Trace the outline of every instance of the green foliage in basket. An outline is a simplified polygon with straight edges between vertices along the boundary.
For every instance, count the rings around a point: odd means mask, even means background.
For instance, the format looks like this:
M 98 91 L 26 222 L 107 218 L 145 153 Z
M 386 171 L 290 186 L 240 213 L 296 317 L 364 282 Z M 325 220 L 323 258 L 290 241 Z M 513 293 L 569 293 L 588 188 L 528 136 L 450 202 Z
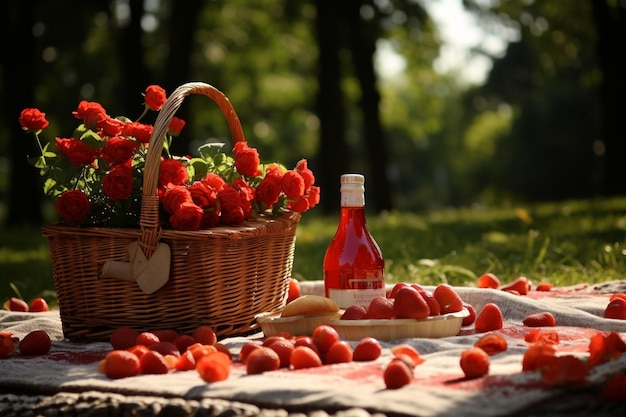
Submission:
M 145 90 L 144 112 L 137 120 L 110 116 L 100 103 L 82 100 L 72 115 L 81 122 L 69 138 L 58 138 L 43 142 L 39 135 L 49 124 L 44 113 L 36 108 L 24 108 L 18 121 L 26 132 L 33 133 L 41 152 L 40 156 L 29 159 L 44 178 L 44 194 L 55 199 L 55 206 L 62 223 L 69 225 L 120 227 L 139 227 L 147 151 L 151 143 L 154 126 L 142 122 L 143 117 L 150 111 L 160 111 L 167 99 L 165 90 L 155 84 Z M 314 185 L 315 179 L 304 158 L 293 169 L 289 170 L 277 163 L 262 164 L 257 150 L 242 140 L 234 144 L 232 157 L 224 151 L 224 144 L 209 144 L 199 147 L 199 157 L 174 156 L 170 152 L 171 141 L 183 128 L 186 122 L 174 116 L 169 123 L 159 167 L 157 193 L 159 197 L 161 213 L 160 219 L 164 227 L 185 230 L 207 229 L 219 225 L 236 225 L 261 214 L 281 215 L 286 209 L 303 213 L 319 202 L 319 188 Z

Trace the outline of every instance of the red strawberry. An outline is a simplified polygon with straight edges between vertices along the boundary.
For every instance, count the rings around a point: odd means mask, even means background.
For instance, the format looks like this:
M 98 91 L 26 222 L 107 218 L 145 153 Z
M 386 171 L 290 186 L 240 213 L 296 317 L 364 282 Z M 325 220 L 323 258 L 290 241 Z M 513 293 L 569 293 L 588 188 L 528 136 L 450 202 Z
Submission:
M 19 298 L 15 297 L 11 297 L 8 302 L 8 308 L 10 311 L 19 312 L 27 312 L 29 311 L 29 307 L 27 303 L 23 300 Z
M 556 326 L 556 319 L 551 313 L 547 312 L 539 312 L 541 313 L 536 313 L 528 315 L 523 320 L 524 325 L 529 327 Z
M 367 313 L 365 318 L 370 319 L 392 319 L 394 316 L 394 299 L 383 297 L 374 297 L 371 301 L 367 309 Z
M 545 282 L 540 282 L 536 287 L 536 291 L 540 291 L 547 292 L 551 291 L 551 290 L 553 286 L 551 283 Z
M 395 284 L 389 294 L 388 298 L 395 298 L 395 296 L 400 289 L 403 288 L 407 287 L 410 285 L 408 283 L 404 282 L 399 282 Z
M 531 285 L 529 280 L 525 276 L 520 276 L 513 281 L 499 288 L 504 291 L 516 293 L 520 295 L 527 295 Z
M 434 297 L 438 302 L 440 306 L 442 314 L 457 312 L 461 311 L 463 308 L 463 301 L 461 298 L 451 285 L 447 284 L 439 284 L 435 289 L 433 293 Z
M 501 284 L 499 278 L 498 280 L 497 276 L 492 273 L 484 273 L 477 281 L 477 287 L 480 288 L 490 288 L 495 289 L 499 288 Z
M 482 309 L 478 315 L 475 322 L 475 327 L 476 331 L 480 332 L 484 332 L 501 329 L 503 325 L 503 317 L 502 313 L 500 309 L 496 304 L 492 303 L 487 303 Z
M 360 320 L 364 318 L 367 314 L 367 310 L 364 306 L 358 305 L 350 305 L 345 311 L 340 318 L 342 320 Z
M 463 318 L 462 325 L 463 326 L 468 326 L 474 323 L 474 322 L 476 318 L 476 311 L 474 307 L 471 304 L 464 302 L 463 305 L 469 312 L 468 316 Z
M 45 299 L 41 297 L 36 297 L 38 298 L 33 299 L 30 304 L 29 309 L 30 312 L 42 312 L 49 311 L 49 307 Z
M 409 287 L 399 289 L 399 290 L 395 296 L 393 307 L 396 318 L 406 318 L 423 319 L 429 316 L 430 312 L 430 307 L 419 292 L 415 288 Z
M 604 312 L 604 317 L 606 318 L 626 320 L 626 300 L 621 298 L 617 297 L 610 301 L 606 308 Z
M 461 368 L 468 379 L 478 378 L 488 374 L 490 363 L 489 357 L 483 349 L 474 347 L 466 350 L 461 353 L 460 364 Z
M 19 343 L 19 349 L 22 354 L 27 355 L 43 355 L 48 353 L 51 347 L 51 340 L 49 336 L 45 331 L 41 330 L 36 330 L 27 334 Z
M 506 339 L 500 335 L 496 333 L 487 333 L 480 338 L 476 343 L 475 341 L 474 347 L 480 348 L 486 352 L 489 356 L 494 355 L 498 353 L 506 351 L 508 348 L 508 344 Z

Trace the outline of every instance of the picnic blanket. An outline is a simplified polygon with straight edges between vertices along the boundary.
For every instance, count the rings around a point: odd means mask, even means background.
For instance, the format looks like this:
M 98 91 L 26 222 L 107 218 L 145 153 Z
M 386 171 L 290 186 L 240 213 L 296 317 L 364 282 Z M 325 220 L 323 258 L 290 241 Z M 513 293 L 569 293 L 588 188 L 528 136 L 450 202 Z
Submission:
M 51 351 L 46 355 L 35 357 L 16 356 L 0 361 L 0 392 L 37 392 L 42 394 L 91 392 L 130 396 L 134 395 L 181 399 L 200 402 L 207 399 L 226 400 L 292 412 L 307 410 L 325 410 L 329 412 L 353 408 L 391 415 L 442 416 L 480 416 L 513 415 L 577 391 L 570 388 L 545 387 L 538 372 L 522 372 L 522 358 L 529 345 L 523 338 L 529 329 L 522 324 L 523 318 L 532 313 L 548 311 L 554 315 L 558 326 L 549 329 L 558 332 L 561 348 L 572 354 L 586 356 L 590 338 L 598 332 L 617 332 L 626 341 L 626 320 L 604 319 L 602 315 L 612 293 L 626 292 L 625 282 L 612 282 L 596 286 L 578 286 L 520 296 L 498 290 L 456 287 L 458 293 L 479 312 L 486 303 L 495 303 L 500 307 L 505 320 L 503 329 L 494 331 L 507 339 L 508 349 L 491 357 L 491 364 L 488 376 L 471 380 L 465 379 L 459 364 L 460 353 L 474 344 L 482 334 L 476 332 L 472 325 L 463 327 L 458 335 L 436 339 L 414 338 L 383 342 L 383 355 L 375 361 L 341 364 L 298 370 L 280 370 L 257 375 L 246 375 L 244 365 L 235 365 L 228 380 L 209 384 L 202 381 L 196 371 L 174 372 L 164 375 L 143 375 L 115 380 L 108 379 L 98 372 L 98 363 L 111 349 L 110 343 L 75 343 L 64 341 L 58 311 L 35 313 L 0 312 L 0 331 L 9 331 L 21 338 L 34 329 L 45 329 L 53 340 Z M 392 356 L 389 348 L 400 343 L 408 343 L 419 351 L 425 362 L 415 368 L 415 378 L 411 384 L 395 390 L 384 389 L 383 371 Z M 614 373 L 626 371 L 626 354 L 619 359 L 594 367 L 588 377 L 585 391 L 601 385 Z M 233 337 L 222 340 L 236 358 L 242 345 L 248 341 L 262 339 L 261 333 L 243 337 Z M 320 294 L 323 289 L 320 282 L 302 282 L 302 293 Z M 577 395 L 570 395 L 575 402 Z

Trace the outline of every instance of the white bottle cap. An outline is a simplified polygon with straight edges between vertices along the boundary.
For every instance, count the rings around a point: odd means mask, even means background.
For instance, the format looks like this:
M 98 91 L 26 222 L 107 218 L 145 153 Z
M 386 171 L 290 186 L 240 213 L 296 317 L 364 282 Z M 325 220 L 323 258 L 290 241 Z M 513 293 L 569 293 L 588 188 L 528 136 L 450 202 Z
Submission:
M 365 189 L 364 185 L 365 181 L 365 177 L 360 174 L 343 174 L 340 179 L 341 202 L 341 206 L 346 207 L 361 207 L 365 206 L 365 197 L 364 195 Z

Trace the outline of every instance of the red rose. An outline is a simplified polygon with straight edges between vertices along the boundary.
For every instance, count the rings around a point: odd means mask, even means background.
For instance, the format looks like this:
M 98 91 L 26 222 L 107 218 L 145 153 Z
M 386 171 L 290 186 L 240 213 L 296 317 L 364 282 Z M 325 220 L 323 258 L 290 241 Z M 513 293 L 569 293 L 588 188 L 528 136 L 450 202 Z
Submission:
M 278 200 L 283 187 L 281 185 L 282 181 L 280 177 L 273 175 L 266 175 L 263 179 L 259 184 L 256 191 L 256 201 L 263 204 L 267 207 L 272 207 Z
M 319 204 L 320 200 L 320 188 L 317 186 L 311 186 L 308 191 L 308 192 L 305 196 L 307 199 L 309 204 L 309 208 L 311 208 Z
M 117 163 L 122 163 L 131 159 L 132 158 L 137 147 L 138 143 L 121 137 L 116 136 L 106 140 L 103 148 L 102 155 L 106 162 L 110 165 Z
M 240 200 L 239 193 L 233 188 L 228 186 L 218 193 L 218 199 L 222 210 L 240 206 Z
M 214 227 L 218 225 L 220 220 L 220 211 L 216 208 L 212 208 L 210 209 L 203 209 L 203 215 L 201 225 L 201 229 L 208 229 Z
M 131 168 L 124 165 L 115 165 L 105 176 L 102 182 L 103 184 L 103 193 L 113 201 L 125 200 L 132 195 L 134 185 L 134 181 Z
M 221 223 L 228 225 L 238 225 L 244 222 L 246 218 L 243 208 L 239 206 L 235 206 L 227 208 L 222 208 L 221 217 Z
M 174 159 L 162 159 L 160 164 L 159 173 L 159 185 L 166 187 L 170 185 L 180 185 L 186 183 L 189 178 L 187 169 L 180 160 Z
M 234 188 L 238 191 L 240 195 L 245 201 L 250 202 L 255 200 L 256 193 L 254 188 L 247 183 L 244 179 L 240 177 L 233 181 L 232 186 Z
M 169 217 L 170 224 L 177 230 L 189 231 L 198 230 L 202 222 L 204 213 L 202 209 L 192 202 L 185 202 Z
M 192 202 L 193 204 L 192 196 L 187 186 L 181 185 L 177 185 L 166 189 L 161 199 L 161 204 L 163 208 L 166 212 L 170 214 L 174 214 L 184 203 Z
M 90 102 L 82 100 L 79 104 L 77 109 L 72 113 L 77 119 L 82 120 L 86 127 L 93 129 L 97 127 L 97 122 L 104 120 L 107 116 L 106 111 L 100 103 L 94 102 Z
M 46 118 L 44 113 L 39 110 L 35 108 L 27 108 L 22 111 L 19 118 L 19 122 L 24 130 L 38 131 L 48 126 L 49 122 Z
M 224 189 L 227 185 L 227 184 L 223 178 L 217 174 L 213 173 L 208 173 L 201 181 L 212 188 L 218 193 Z
M 305 182 L 302 176 L 298 172 L 291 170 L 286 172 L 283 176 L 281 184 L 282 184 L 282 189 L 287 197 L 289 199 L 294 200 L 304 195 L 305 189 Z
M 67 139 L 59 138 L 55 138 L 56 146 L 59 152 L 67 157 L 73 165 L 78 167 L 90 165 L 100 156 L 100 152 L 81 141 L 73 138 Z
M 182 130 L 186 123 L 184 120 L 174 116 L 170 122 L 168 126 L 168 133 L 173 136 L 178 136 Z
M 209 208 L 214 206 L 217 200 L 217 192 L 211 187 L 205 183 L 198 181 L 189 186 L 189 191 L 193 202 L 199 206 L 204 209 Z
M 245 142 L 238 142 L 233 149 L 235 164 L 238 172 L 242 175 L 250 177 L 257 176 L 258 174 L 258 167 L 260 163 L 260 158 L 257 150 L 253 148 L 248 147 Z
M 87 196 L 81 190 L 71 190 L 63 193 L 58 197 L 55 203 L 56 210 L 63 219 L 70 222 L 82 222 L 85 218 L 90 208 L 90 203 Z
M 305 195 L 293 201 L 289 202 L 287 207 L 291 210 L 300 213 L 302 213 L 306 211 L 310 208 L 308 200 Z
M 313 172 L 308 168 L 308 164 L 306 159 L 301 159 L 296 165 L 296 170 L 303 178 L 305 182 L 305 190 L 307 190 L 315 183 L 315 178 Z
M 96 125 L 97 129 L 101 130 L 104 136 L 113 137 L 121 134 L 125 123 L 120 120 L 113 118 L 107 115 L 105 118 L 97 122 Z
M 166 100 L 166 91 L 161 87 L 157 85 L 151 85 L 146 88 L 145 95 L 145 104 L 152 110 L 157 111 L 161 109 Z
M 153 126 L 145 124 L 138 122 L 129 122 L 124 124 L 122 132 L 124 136 L 130 136 L 135 138 L 138 142 L 143 143 L 149 143 L 153 130 Z

